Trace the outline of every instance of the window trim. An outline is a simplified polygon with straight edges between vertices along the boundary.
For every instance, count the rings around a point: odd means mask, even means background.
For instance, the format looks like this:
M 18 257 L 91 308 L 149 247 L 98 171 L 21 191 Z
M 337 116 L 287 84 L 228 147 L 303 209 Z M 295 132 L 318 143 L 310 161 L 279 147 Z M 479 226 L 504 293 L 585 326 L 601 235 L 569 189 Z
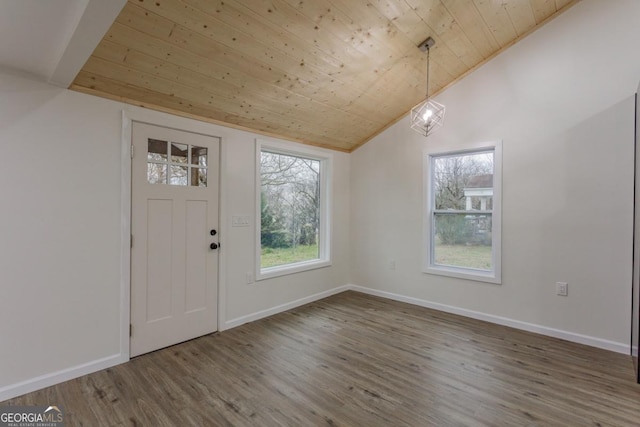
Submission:
M 332 265 L 331 254 L 331 229 L 332 225 L 331 210 L 332 166 L 333 157 L 331 153 L 293 143 L 262 139 L 256 139 L 256 149 L 255 156 L 256 160 L 255 173 L 255 210 L 256 214 L 255 239 L 255 263 L 256 269 L 255 273 L 256 281 L 327 267 Z M 280 154 L 301 157 L 320 161 L 320 230 L 318 238 L 319 248 L 319 255 L 318 259 L 303 261 L 284 265 L 265 268 L 261 268 L 261 189 L 262 185 L 260 172 L 261 164 L 261 154 L 262 150 Z
M 450 149 L 426 149 L 423 153 L 423 267 L 423 273 L 445 276 L 496 284 L 501 284 L 501 257 L 502 205 L 502 140 L 468 144 Z M 432 262 L 434 226 L 433 216 L 434 210 L 434 200 L 432 196 L 432 162 L 435 157 L 466 154 L 494 150 L 494 164 L 492 220 L 492 253 L 493 267 L 492 271 L 479 270 L 468 268 L 436 265 Z

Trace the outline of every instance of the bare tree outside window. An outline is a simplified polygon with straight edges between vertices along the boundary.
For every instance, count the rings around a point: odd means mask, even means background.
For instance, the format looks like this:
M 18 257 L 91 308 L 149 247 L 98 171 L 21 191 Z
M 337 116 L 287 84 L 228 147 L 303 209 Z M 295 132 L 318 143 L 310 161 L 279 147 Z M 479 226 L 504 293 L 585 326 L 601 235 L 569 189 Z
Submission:
M 262 151 L 260 159 L 261 197 L 261 231 L 260 235 L 261 245 L 261 268 L 266 268 L 319 259 L 320 205 L 321 161 L 298 156 L 266 151 Z

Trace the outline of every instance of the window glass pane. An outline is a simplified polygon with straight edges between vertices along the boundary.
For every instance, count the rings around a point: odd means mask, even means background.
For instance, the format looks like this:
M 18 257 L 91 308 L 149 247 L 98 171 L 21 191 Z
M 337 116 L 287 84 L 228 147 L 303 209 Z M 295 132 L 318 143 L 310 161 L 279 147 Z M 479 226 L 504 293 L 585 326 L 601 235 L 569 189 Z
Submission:
M 191 178 L 191 186 L 207 187 L 207 169 L 199 168 L 190 168 Z
M 201 167 L 207 167 L 207 148 L 203 147 L 193 146 L 191 149 L 191 164 L 200 166 Z
M 435 200 L 435 210 L 491 210 L 493 206 L 493 177 L 494 159 L 493 152 L 467 154 L 437 157 L 433 157 L 433 169 L 432 182 Z
M 320 207 L 320 161 L 291 155 L 262 151 L 260 160 L 261 196 L 261 268 L 266 268 L 319 259 Z
M 176 163 L 182 163 L 186 164 L 188 156 L 188 145 L 185 144 L 171 143 L 171 162 Z
M 188 168 L 182 166 L 170 165 L 170 171 L 169 184 L 174 185 L 183 186 L 187 186 L 187 174 Z
M 167 176 L 166 172 L 167 164 L 147 163 L 147 177 L 148 183 L 153 184 L 166 184 L 166 176 Z
M 490 271 L 492 267 L 492 214 L 474 214 L 458 213 L 454 214 L 442 213 L 434 213 L 435 235 L 433 242 L 433 263 L 438 265 L 477 269 Z
M 167 142 L 159 140 L 152 139 L 148 139 L 148 150 L 147 157 L 148 161 L 152 161 L 159 162 L 167 161 L 167 152 L 168 154 L 167 146 Z

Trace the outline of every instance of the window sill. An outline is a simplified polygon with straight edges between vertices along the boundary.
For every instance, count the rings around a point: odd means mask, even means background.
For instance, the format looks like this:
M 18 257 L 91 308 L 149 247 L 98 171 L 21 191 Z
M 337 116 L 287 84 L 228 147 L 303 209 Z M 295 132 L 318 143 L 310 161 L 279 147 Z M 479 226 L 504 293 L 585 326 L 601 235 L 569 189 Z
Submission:
M 305 261 L 281 266 L 277 266 L 261 269 L 258 272 L 256 276 L 256 281 L 259 281 L 273 278 L 281 276 L 293 274 L 326 267 L 333 265 L 330 260 L 315 259 L 317 260 Z
M 483 271 L 482 270 L 466 269 L 442 266 L 429 266 L 423 269 L 424 273 L 470 280 L 496 284 L 501 284 L 501 278 L 493 272 Z

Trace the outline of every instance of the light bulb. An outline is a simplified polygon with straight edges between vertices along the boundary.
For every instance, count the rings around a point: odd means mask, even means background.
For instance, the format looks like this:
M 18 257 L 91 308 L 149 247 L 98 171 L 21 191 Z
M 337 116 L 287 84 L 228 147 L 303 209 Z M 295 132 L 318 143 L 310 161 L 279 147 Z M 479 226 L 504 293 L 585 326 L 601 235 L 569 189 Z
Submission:
M 427 109 L 424 113 L 423 116 L 423 120 L 427 121 L 433 115 L 433 111 L 431 109 Z

